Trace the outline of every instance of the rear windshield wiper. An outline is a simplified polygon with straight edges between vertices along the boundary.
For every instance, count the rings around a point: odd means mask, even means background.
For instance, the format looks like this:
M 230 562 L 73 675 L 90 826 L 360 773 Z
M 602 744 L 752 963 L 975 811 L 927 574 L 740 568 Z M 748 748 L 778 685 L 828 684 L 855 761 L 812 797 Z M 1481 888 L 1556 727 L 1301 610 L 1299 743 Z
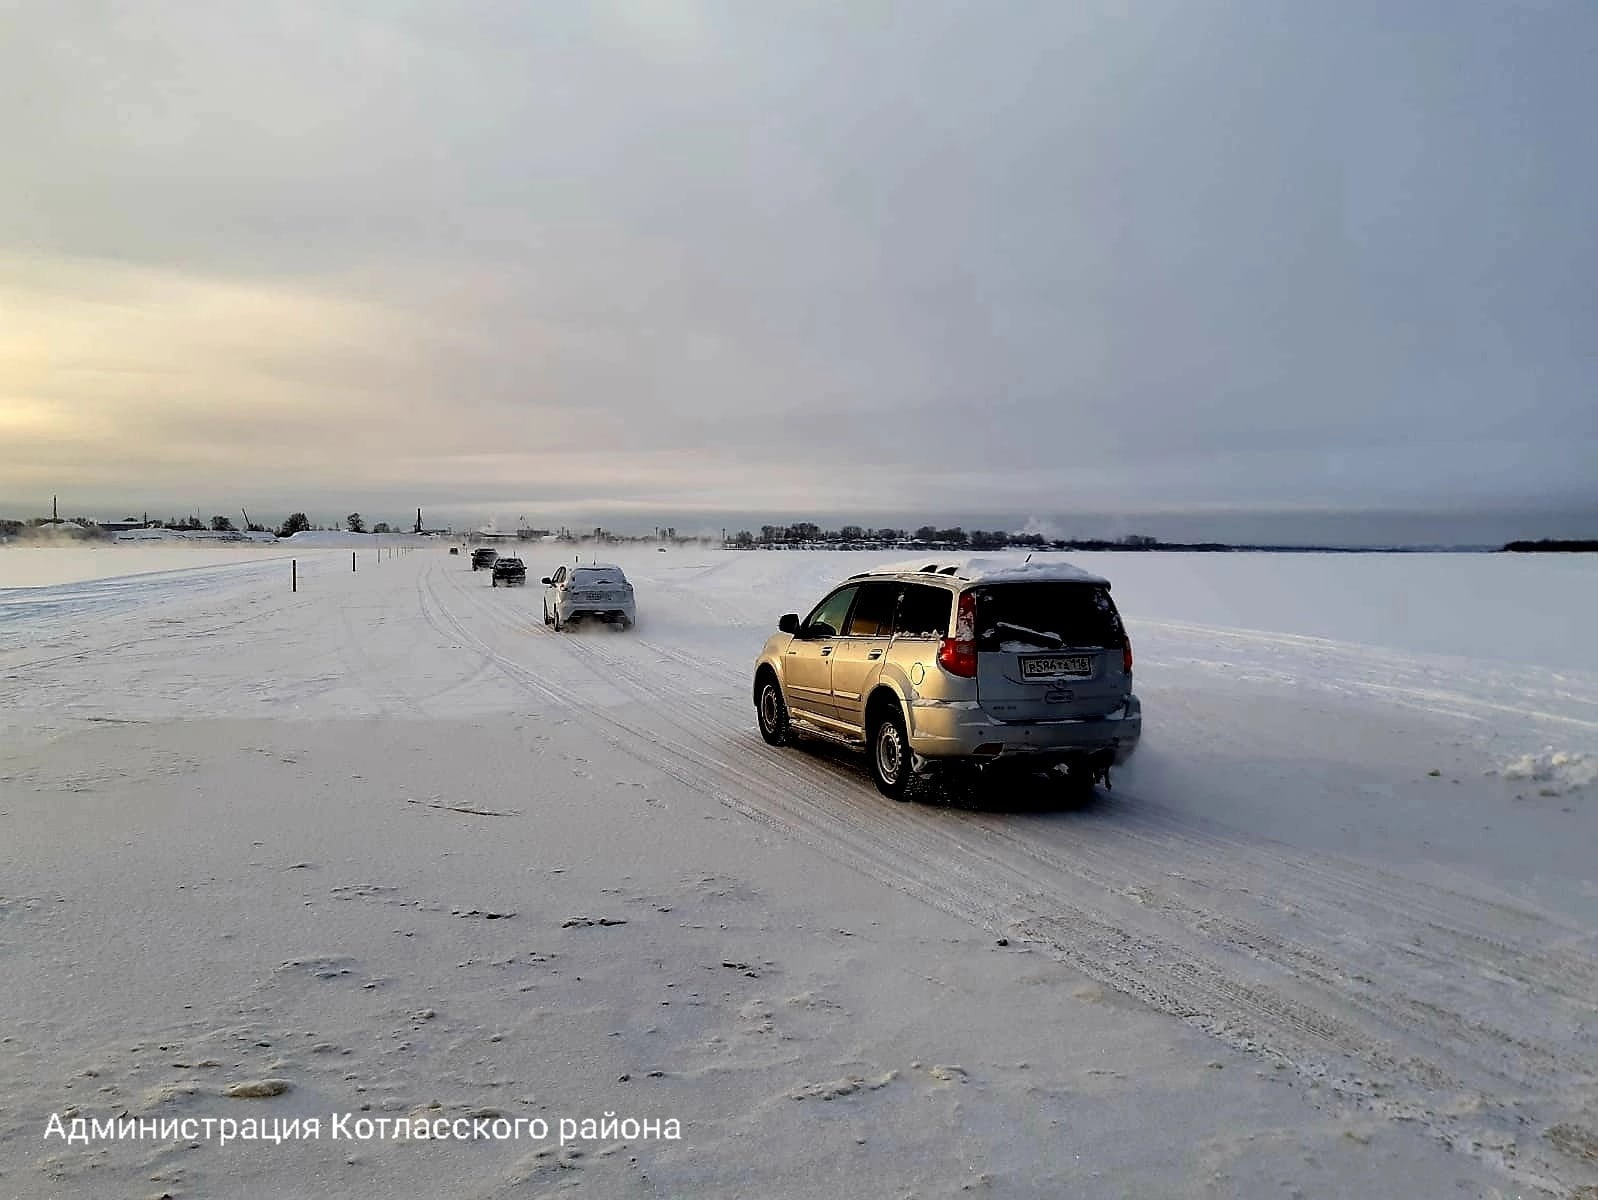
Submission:
M 1042 632 L 1023 626 L 1007 622 L 995 622 L 993 632 L 1004 630 L 1030 640 L 1036 645 L 1059 648 L 1065 645 L 1065 639 L 1057 634 Z

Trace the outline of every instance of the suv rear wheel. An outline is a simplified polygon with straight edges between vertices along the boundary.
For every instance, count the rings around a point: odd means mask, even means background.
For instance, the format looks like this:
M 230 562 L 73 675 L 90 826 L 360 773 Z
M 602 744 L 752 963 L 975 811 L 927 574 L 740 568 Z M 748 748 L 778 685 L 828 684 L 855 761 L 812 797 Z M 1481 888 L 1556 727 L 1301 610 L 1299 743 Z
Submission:
M 912 773 L 911 753 L 902 715 L 896 703 L 883 707 L 871 732 L 869 741 L 872 772 L 879 791 L 896 800 L 905 800 Z
M 768 744 L 778 747 L 786 744 L 789 738 L 789 714 L 780 687 L 772 676 L 767 675 L 762 681 L 757 695 L 757 714 L 761 735 Z
M 1099 773 L 1083 763 L 1073 763 L 1063 769 L 1062 792 L 1061 798 L 1064 804 L 1070 807 L 1080 807 L 1088 805 L 1096 798 Z

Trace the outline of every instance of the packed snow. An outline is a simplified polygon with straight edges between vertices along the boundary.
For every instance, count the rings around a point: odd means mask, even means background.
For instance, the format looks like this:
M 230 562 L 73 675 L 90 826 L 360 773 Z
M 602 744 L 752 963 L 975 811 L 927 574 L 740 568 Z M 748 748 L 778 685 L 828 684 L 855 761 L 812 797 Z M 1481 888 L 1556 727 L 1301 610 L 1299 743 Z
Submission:
M 1539 792 L 1544 795 L 1556 795 L 1588 789 L 1598 782 L 1598 757 L 1578 752 L 1555 751 L 1551 746 L 1538 753 L 1525 755 L 1516 759 L 1505 768 L 1504 774 L 1508 779 L 1533 781 L 1541 785 Z
M 864 553 L 606 548 L 637 589 L 638 627 L 557 634 L 541 621 L 542 588 L 496 589 L 438 542 L 327 535 L 254 548 L 0 548 L 0 1177 L 6 1197 L 283 1195 L 503 1197 L 579 1189 L 600 1196 L 1572 1195 L 1598 1184 L 1598 637 L 1598 563 L 1591 556 L 1142 554 L 1050 556 L 1109 579 L 1135 645 L 1144 745 L 1093 804 L 1074 811 L 1035 787 L 887 802 L 848 754 L 763 745 L 753 723 L 750 664 L 777 621 L 878 560 Z M 73 1141 L 46 1135 L 51 1121 L 322 1118 L 322 1138 L 284 1142 L 192 1138 Z M 332 1139 L 331 1114 L 372 1121 L 545 1120 L 551 1138 Z M 682 1138 L 554 1137 L 560 1121 L 678 1120 Z M 543 544 L 517 547 L 534 579 L 594 555 Z

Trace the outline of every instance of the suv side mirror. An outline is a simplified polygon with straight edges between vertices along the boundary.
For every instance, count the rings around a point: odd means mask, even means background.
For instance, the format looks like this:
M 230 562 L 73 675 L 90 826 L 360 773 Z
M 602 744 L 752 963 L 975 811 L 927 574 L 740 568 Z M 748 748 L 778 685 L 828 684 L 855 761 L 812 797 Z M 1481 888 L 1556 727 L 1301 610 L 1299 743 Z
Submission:
M 552 581 L 550 577 L 543 577 L 540 582 L 545 585 L 551 585 Z
M 797 614 L 791 613 L 783 615 L 779 620 L 778 627 L 780 632 L 791 634 L 797 633 L 799 629 L 799 618 Z

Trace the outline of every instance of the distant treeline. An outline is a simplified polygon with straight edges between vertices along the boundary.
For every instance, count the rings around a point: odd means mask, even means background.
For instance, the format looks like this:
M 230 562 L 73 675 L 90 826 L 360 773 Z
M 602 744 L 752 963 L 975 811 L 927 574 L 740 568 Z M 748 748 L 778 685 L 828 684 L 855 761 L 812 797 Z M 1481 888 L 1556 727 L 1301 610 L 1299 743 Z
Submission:
M 785 549 L 990 551 L 1008 549 L 1114 552 L 1396 553 L 1431 551 L 1489 551 L 1493 546 L 1344 546 L 1202 542 L 1170 542 L 1146 535 L 1129 535 L 1118 538 L 1061 539 L 1030 533 L 923 526 L 914 530 L 849 526 L 827 531 L 815 523 L 802 522 L 785 526 L 763 525 L 758 533 L 746 529 L 725 537 L 723 545 L 732 549 Z M 1504 549 L 1598 549 L 1598 543 L 1514 543 Z
M 726 545 L 735 548 L 791 548 L 878 549 L 891 547 L 996 549 L 1010 546 L 1040 548 L 1052 544 L 1040 534 L 1013 534 L 1001 531 L 974 530 L 969 533 L 960 527 L 941 529 L 928 525 L 914 531 L 885 527 L 876 529 L 849 524 L 835 530 L 826 530 L 814 523 L 799 522 L 791 525 L 763 525 L 758 533 L 743 529 L 726 539 Z
M 726 538 L 725 545 L 733 549 L 956 550 L 1048 549 L 1090 551 L 1226 551 L 1236 548 L 1222 543 L 1169 543 L 1144 535 L 1131 535 L 1118 539 L 1050 539 L 1041 534 L 976 529 L 968 532 L 961 527 L 941 528 L 927 525 L 913 531 L 893 528 L 868 528 L 851 525 L 828 531 L 813 523 L 802 522 L 785 526 L 763 525 L 758 533 L 746 529 Z
M 1510 552 L 1598 552 L 1598 539 L 1580 539 L 1574 540 L 1542 539 L 1534 541 L 1512 541 L 1503 546 L 1503 551 Z

